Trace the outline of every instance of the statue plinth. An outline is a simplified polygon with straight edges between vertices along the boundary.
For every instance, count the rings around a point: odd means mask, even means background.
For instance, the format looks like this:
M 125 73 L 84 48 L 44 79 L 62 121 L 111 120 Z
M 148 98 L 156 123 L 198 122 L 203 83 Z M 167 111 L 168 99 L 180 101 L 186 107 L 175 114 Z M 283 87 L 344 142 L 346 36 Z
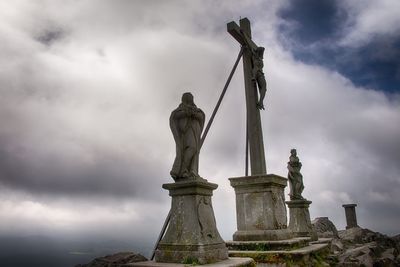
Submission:
M 292 238 L 292 233 L 287 227 L 287 218 L 284 193 L 284 189 L 287 184 L 287 179 L 277 175 L 270 174 L 266 175 L 256 175 L 250 176 L 229 178 L 231 186 L 234 188 L 236 196 L 237 230 L 233 236 L 233 241 L 250 241 L 273 240 L 282 240 Z
M 169 190 L 169 194 L 172 198 L 171 213 L 171 218 L 168 227 L 164 236 L 158 245 L 155 255 L 155 260 L 158 262 L 181 263 L 188 262 L 197 262 L 201 264 L 205 264 L 224 260 L 228 258 L 228 250 L 216 227 L 215 218 L 211 200 L 212 193 L 219 185 L 210 183 L 205 180 L 195 179 L 197 180 L 186 180 L 173 183 L 163 184 L 164 189 Z
M 318 239 L 315 231 L 313 230 L 310 218 L 309 209 L 309 205 L 313 202 L 305 199 L 300 199 L 298 200 L 294 200 L 286 201 L 289 209 L 289 218 L 290 216 L 289 225 L 289 229 L 293 232 L 294 236 L 299 237 L 310 237 L 313 241 Z

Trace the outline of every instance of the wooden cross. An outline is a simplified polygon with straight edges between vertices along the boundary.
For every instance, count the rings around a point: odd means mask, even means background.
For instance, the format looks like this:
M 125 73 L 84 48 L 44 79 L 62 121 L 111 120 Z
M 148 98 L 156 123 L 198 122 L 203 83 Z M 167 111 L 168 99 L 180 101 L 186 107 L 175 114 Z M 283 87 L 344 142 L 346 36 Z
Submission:
M 245 88 L 247 119 L 247 140 L 250 150 L 250 157 L 251 175 L 259 175 L 266 174 L 266 168 L 263 138 L 260 116 L 260 111 L 257 107 L 258 94 L 257 93 L 257 87 L 255 83 L 252 79 L 253 76 L 252 71 L 252 50 L 255 51 L 258 46 L 251 40 L 251 30 L 250 21 L 246 18 L 240 19 L 240 27 L 233 21 L 227 24 L 227 31 L 244 47 L 243 60 L 243 64 Z

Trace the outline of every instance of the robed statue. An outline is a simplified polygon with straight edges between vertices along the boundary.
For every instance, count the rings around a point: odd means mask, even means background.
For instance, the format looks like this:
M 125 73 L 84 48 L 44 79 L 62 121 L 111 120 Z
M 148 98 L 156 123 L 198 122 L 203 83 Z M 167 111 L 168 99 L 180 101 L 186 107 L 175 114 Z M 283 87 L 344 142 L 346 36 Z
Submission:
M 291 200 L 298 200 L 305 199 L 302 197 L 302 193 L 304 189 L 303 178 L 302 174 L 300 172 L 302 165 L 298 158 L 296 149 L 291 149 L 290 153 L 291 153 L 288 164 L 288 176 L 290 191 L 289 195 Z
M 190 93 L 184 93 L 182 97 L 182 103 L 171 113 L 170 120 L 170 126 L 176 145 L 176 156 L 170 173 L 174 180 L 177 181 L 184 179 L 195 179 L 200 178 L 198 171 L 199 162 L 200 142 L 201 134 L 204 126 L 205 118 L 205 113 L 194 104 L 193 95 Z

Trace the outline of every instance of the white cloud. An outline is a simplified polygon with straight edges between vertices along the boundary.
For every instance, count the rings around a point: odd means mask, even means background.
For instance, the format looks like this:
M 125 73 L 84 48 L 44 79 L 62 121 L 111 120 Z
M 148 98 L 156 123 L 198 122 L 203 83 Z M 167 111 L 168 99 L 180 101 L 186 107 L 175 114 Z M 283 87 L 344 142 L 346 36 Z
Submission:
M 378 37 L 378 38 L 387 35 L 398 35 L 400 28 L 400 2 L 395 0 L 383 0 L 379 1 L 369 0 L 367 1 L 345 1 L 341 3 L 349 15 L 349 22 L 347 28 L 347 33 L 341 41 L 343 45 L 356 46 L 356 47 L 367 43 L 373 38 Z

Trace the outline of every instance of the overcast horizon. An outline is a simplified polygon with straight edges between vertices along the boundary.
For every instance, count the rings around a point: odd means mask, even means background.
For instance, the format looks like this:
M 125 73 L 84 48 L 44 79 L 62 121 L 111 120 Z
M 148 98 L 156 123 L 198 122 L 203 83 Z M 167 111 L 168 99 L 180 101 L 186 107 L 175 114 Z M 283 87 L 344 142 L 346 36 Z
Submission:
M 240 49 L 239 43 L 226 31 L 226 23 L 246 17 L 251 21 L 253 42 L 266 48 L 264 63 L 268 89 L 261 115 L 268 172 L 286 177 L 290 149 L 296 148 L 301 162 L 305 188 L 303 196 L 312 201 L 310 208 L 311 219 L 328 216 L 340 230 L 346 228 L 343 204 L 358 203 L 356 210 L 359 226 L 390 235 L 400 234 L 400 93 L 400 2 L 395 0 L 327 1 L 310 0 L 178 1 L 49 1 L 0 1 L 0 122 L 0 233 L 1 261 L 8 263 L 8 267 L 25 266 L 26 249 L 32 249 L 38 266 L 53 266 L 57 259 L 47 260 L 46 251 L 65 256 L 62 267 L 85 262 L 95 256 L 131 248 L 148 255 L 160 231 L 170 206 L 170 196 L 160 185 L 173 181 L 169 174 L 174 159 L 175 145 L 169 126 L 169 114 L 179 105 L 182 92 L 193 92 L 195 104 L 204 111 L 208 121 Z M 229 241 L 236 229 L 235 196 L 227 178 L 244 175 L 245 105 L 242 62 L 240 63 L 201 151 L 199 174 L 218 186 L 212 200 L 218 228 L 223 238 Z

